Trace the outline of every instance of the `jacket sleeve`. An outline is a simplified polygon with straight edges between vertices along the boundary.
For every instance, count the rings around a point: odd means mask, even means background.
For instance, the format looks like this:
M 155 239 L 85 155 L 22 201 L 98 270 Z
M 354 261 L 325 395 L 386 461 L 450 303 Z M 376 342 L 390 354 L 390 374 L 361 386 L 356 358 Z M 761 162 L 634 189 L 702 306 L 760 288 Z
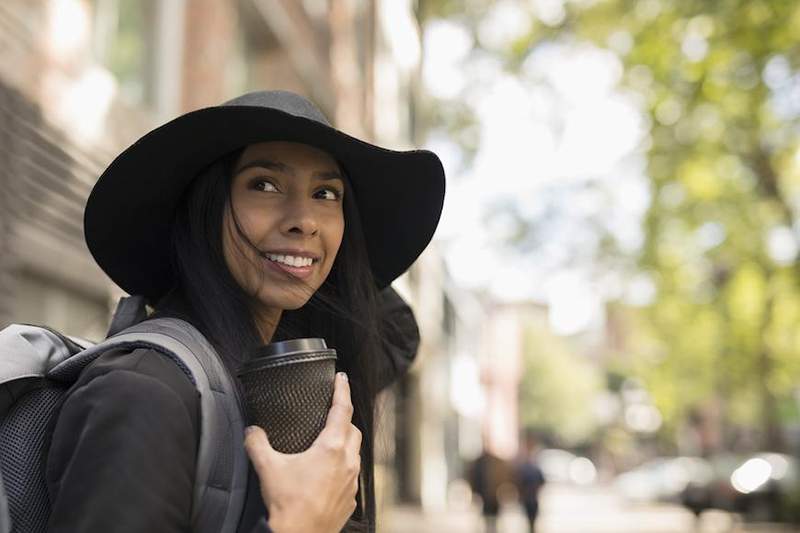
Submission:
M 399 294 L 390 286 L 383 290 L 379 296 L 380 329 L 382 338 L 383 353 L 379 359 L 378 370 L 378 391 L 386 388 L 407 372 L 413 362 L 420 344 L 420 335 L 416 320 L 412 310 Z
M 46 478 L 52 504 L 48 532 L 102 531 L 109 533 L 156 531 L 168 533 L 189 531 L 196 455 L 196 434 L 188 408 L 168 385 L 153 377 L 122 368 L 97 376 L 71 391 L 63 404 L 53 432 L 46 470 Z

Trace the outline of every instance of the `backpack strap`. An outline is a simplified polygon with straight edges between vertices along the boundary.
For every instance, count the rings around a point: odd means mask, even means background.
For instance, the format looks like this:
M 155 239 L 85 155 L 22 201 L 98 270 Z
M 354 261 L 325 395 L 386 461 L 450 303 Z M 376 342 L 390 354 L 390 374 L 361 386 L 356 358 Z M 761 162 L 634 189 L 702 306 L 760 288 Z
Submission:
M 187 322 L 176 318 L 158 318 L 139 323 L 68 359 L 51 371 L 49 377 L 56 379 L 73 379 L 91 361 L 101 354 L 111 349 L 145 347 L 156 350 L 173 360 L 186 374 L 195 385 L 200 395 L 201 407 L 201 432 L 196 469 L 192 514 L 192 531 L 198 533 L 235 533 L 244 506 L 247 478 L 247 457 L 244 451 L 244 426 L 242 405 L 235 382 L 215 351 L 202 334 Z
M 11 533 L 12 527 L 7 497 L 5 488 L 1 475 L 0 478 L 0 533 Z
M 144 297 L 140 295 L 132 295 L 134 296 L 121 297 L 118 302 L 110 323 L 106 336 L 110 337 L 140 322 L 144 321 L 147 317 L 146 301 Z

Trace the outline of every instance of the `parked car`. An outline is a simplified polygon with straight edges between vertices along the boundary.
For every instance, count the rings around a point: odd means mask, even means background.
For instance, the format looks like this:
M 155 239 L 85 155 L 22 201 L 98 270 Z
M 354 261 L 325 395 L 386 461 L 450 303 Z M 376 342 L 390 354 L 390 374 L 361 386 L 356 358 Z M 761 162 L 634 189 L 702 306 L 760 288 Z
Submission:
M 614 485 L 619 492 L 630 501 L 645 503 L 650 502 L 680 502 L 682 493 L 691 483 L 706 483 L 713 477 L 710 465 L 702 458 L 686 456 L 678 457 L 660 457 L 649 461 L 633 469 L 619 475 L 615 480 Z
M 730 477 L 739 464 L 743 461 L 743 457 L 733 454 L 718 454 L 706 460 L 706 463 L 709 467 L 709 475 L 702 478 L 691 479 L 681 491 L 678 499 L 680 503 L 695 514 L 698 515 L 705 510 L 712 508 L 726 510 L 732 510 L 732 502 L 735 497 L 735 491 L 730 483 Z
M 740 513 L 747 519 L 755 521 L 777 521 L 781 517 L 784 497 L 797 489 L 800 478 L 797 461 L 793 457 L 783 454 L 765 452 L 743 457 L 728 455 L 715 456 L 710 461 L 714 475 L 706 482 L 699 481 L 688 484 L 681 494 L 681 503 L 696 514 L 711 508 L 726 510 Z

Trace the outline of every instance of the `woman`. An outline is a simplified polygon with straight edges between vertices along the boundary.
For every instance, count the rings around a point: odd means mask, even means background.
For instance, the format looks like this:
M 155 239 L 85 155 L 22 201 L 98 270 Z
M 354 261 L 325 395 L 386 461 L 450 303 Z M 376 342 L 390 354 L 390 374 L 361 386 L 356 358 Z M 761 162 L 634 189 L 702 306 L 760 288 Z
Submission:
M 416 346 L 416 327 L 409 310 L 387 285 L 409 267 L 429 242 L 441 213 L 445 179 L 438 158 L 429 152 L 393 152 L 365 143 L 333 129 L 312 103 L 292 93 L 273 91 L 247 94 L 223 105 L 186 114 L 153 131 L 118 156 L 100 178 L 87 203 L 85 218 L 87 245 L 100 266 L 124 291 L 145 296 L 155 307 L 154 316 L 176 316 L 188 320 L 208 338 L 232 374 L 264 343 L 292 337 L 322 337 L 339 353 L 333 403 L 323 432 L 308 451 L 290 456 L 273 451 L 263 430 L 249 428 L 245 447 L 254 467 L 238 531 L 313 532 L 375 527 L 373 475 L 373 411 L 375 394 L 406 368 Z M 150 349 L 109 351 L 94 362 L 68 392 L 55 426 L 47 461 L 47 481 L 52 503 L 50 531 L 189 531 L 194 467 L 199 431 L 197 393 L 178 367 Z

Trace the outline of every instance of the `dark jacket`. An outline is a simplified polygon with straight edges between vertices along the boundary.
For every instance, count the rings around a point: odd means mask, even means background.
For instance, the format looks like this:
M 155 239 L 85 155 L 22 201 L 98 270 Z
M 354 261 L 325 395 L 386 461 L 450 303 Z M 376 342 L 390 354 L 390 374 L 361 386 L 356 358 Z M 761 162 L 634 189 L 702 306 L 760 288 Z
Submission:
M 102 355 L 85 370 L 66 395 L 54 427 L 46 464 L 46 479 L 52 507 L 48 532 L 127 532 L 189 532 L 195 467 L 200 432 L 198 392 L 184 373 L 171 361 L 151 349 L 112 350 Z M 412 362 L 419 343 L 419 334 L 412 311 L 391 288 L 381 293 L 381 309 L 385 350 L 379 360 L 378 376 L 381 388 L 389 385 L 406 371 Z M 244 510 L 238 531 L 246 533 L 268 532 L 267 513 L 260 495 L 257 478 L 251 466 Z

